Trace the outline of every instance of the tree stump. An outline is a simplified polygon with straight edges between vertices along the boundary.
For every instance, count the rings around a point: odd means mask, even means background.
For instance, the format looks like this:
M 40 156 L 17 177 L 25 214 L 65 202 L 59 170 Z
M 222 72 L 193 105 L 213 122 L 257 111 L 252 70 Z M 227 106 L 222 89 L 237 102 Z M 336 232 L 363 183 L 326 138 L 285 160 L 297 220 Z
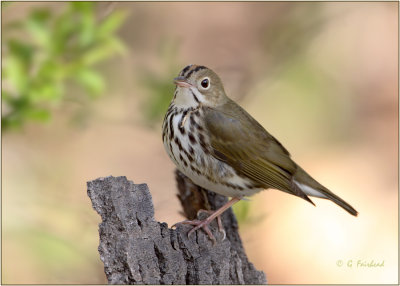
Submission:
M 146 184 L 135 184 L 124 177 L 111 177 L 99 178 L 87 183 L 88 193 L 94 208 L 103 219 L 99 226 L 100 244 L 98 248 L 100 257 L 104 264 L 105 273 L 110 284 L 266 284 L 265 273 L 256 270 L 248 260 L 239 237 L 237 221 L 231 209 L 225 212 L 222 217 L 223 224 L 226 232 L 226 239 L 222 241 L 222 236 L 219 232 L 215 221 L 209 227 L 218 241 L 214 244 L 202 230 L 198 230 L 190 238 L 186 235 L 192 226 L 180 225 L 175 229 L 170 229 L 167 224 L 154 221 L 154 208 L 149 190 Z M 176 175 L 179 193 L 178 197 L 183 204 L 184 214 L 190 219 L 194 218 L 199 208 L 208 209 L 216 209 L 226 202 L 227 198 L 205 190 L 195 185 L 186 177 L 177 171 Z

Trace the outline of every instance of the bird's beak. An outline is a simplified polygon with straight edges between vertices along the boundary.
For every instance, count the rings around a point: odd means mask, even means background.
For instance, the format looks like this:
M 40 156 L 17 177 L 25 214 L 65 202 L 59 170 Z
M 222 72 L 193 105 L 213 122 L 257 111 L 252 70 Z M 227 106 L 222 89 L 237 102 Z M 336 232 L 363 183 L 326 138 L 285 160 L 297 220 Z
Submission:
M 186 80 L 183 76 L 179 76 L 179 77 L 174 78 L 174 82 L 177 86 L 181 87 L 185 87 L 189 88 L 193 86 L 192 85 L 186 81 Z

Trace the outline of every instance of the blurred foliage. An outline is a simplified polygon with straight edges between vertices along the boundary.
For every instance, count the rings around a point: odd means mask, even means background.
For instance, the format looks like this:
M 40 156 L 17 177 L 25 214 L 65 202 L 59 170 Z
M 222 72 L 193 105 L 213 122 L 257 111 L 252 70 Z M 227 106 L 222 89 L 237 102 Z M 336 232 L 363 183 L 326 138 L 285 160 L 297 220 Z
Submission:
M 144 108 L 143 108 L 146 119 L 151 125 L 160 120 L 167 110 L 174 93 L 175 87 L 171 75 L 177 75 L 182 67 L 179 63 L 178 54 L 179 41 L 169 38 L 162 38 L 158 47 L 158 57 L 160 61 L 161 71 L 157 72 L 151 70 L 146 67 L 142 67 L 142 75 L 140 78 L 140 82 L 149 94 L 144 103 Z
M 262 213 L 257 214 L 251 211 L 254 210 L 254 204 L 251 203 L 252 198 L 245 198 L 232 206 L 232 208 L 237 220 L 240 227 L 245 227 L 251 225 L 256 225 L 262 223 L 262 222 L 266 217 L 266 215 Z
M 246 223 L 249 218 L 250 204 L 247 202 L 242 200 L 235 204 L 234 204 L 232 208 L 234 213 L 235 214 L 238 221 L 239 225 Z
M 21 127 L 27 120 L 48 121 L 51 116 L 51 108 L 69 97 L 73 98 L 75 92 L 70 92 L 67 83 L 77 84 L 87 94 L 89 99 L 99 96 L 105 89 L 105 81 L 102 75 L 93 67 L 117 53 L 125 52 L 124 46 L 115 33 L 126 19 L 126 13 L 122 11 L 115 11 L 103 19 L 99 19 L 96 14 L 96 2 L 70 2 L 65 5 L 60 13 L 55 13 L 47 8 L 36 9 L 30 12 L 28 16 L 20 21 L 14 21 L 3 25 L 2 101 L 3 105 L 2 116 L 2 130 Z

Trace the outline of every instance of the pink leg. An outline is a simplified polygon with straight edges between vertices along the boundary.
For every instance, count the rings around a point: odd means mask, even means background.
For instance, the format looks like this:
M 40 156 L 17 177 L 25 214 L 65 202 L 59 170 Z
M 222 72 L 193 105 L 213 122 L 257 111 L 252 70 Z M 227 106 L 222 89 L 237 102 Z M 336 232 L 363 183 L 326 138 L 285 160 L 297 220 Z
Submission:
M 223 233 L 223 237 L 222 239 L 223 241 L 226 237 L 226 233 L 222 225 L 222 222 L 221 215 L 220 215 L 216 217 L 218 225 L 218 228 L 221 233 Z M 197 212 L 197 216 L 198 216 L 202 213 L 208 213 L 206 214 L 211 215 L 215 212 L 211 210 L 207 210 L 201 209 Z
M 220 231 L 223 230 L 220 215 L 234 204 L 242 199 L 240 198 L 242 197 L 234 197 L 224 205 L 217 210 L 213 212 L 211 210 L 212 214 L 206 219 L 201 221 L 199 220 L 187 220 L 180 222 L 177 223 L 172 226 L 173 227 L 180 224 L 188 224 L 196 226 L 192 228 L 188 233 L 188 237 L 194 232 L 198 229 L 201 228 L 205 231 L 211 240 L 215 243 L 216 241 L 215 237 L 212 234 L 208 226 L 215 218 L 217 218 Z M 224 239 L 225 237 L 225 231 L 223 231 L 224 235 Z M 209 211 L 204 211 L 207 212 L 211 212 Z

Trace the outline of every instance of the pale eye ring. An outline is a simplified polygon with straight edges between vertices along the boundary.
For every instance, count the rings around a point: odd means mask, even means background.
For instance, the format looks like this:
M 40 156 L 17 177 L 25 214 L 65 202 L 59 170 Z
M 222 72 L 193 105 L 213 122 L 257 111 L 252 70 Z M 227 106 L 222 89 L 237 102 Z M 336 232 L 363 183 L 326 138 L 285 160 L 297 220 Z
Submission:
M 207 89 L 210 87 L 210 79 L 207 77 L 205 77 L 200 83 L 201 87 L 206 90 Z

